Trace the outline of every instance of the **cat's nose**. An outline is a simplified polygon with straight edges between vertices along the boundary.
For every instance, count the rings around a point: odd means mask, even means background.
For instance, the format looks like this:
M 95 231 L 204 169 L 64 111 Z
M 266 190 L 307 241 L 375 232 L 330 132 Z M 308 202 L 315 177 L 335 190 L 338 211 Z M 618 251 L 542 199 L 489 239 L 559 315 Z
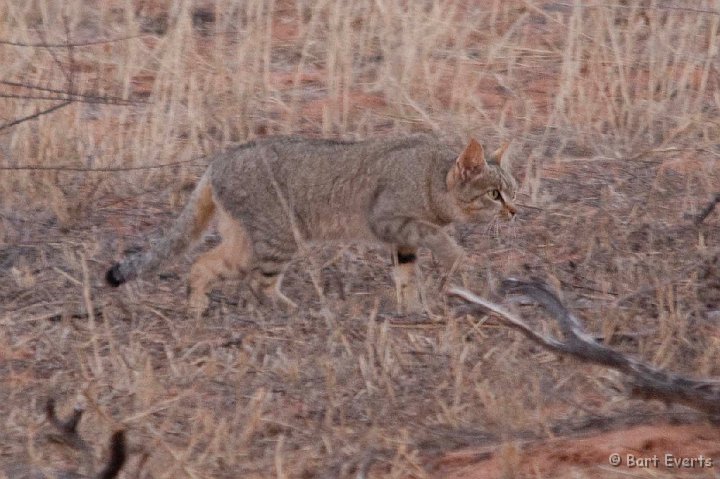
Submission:
M 514 205 L 507 203 L 506 202 L 503 206 L 503 211 L 508 218 L 508 219 L 512 219 L 516 215 L 517 211 L 516 207 Z

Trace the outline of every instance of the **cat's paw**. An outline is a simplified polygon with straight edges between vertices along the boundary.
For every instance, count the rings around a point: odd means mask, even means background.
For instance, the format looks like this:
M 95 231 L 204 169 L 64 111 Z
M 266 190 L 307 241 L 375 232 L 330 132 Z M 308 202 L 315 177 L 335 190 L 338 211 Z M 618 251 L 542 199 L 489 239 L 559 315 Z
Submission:
M 208 296 L 203 293 L 196 292 L 190 291 L 188 297 L 188 309 L 191 315 L 191 316 L 198 317 L 202 315 L 208 308 L 210 304 L 210 300 Z
M 398 299 L 398 313 L 403 314 L 424 313 L 424 308 L 418 290 L 414 285 L 407 284 L 405 285 L 396 286 Z

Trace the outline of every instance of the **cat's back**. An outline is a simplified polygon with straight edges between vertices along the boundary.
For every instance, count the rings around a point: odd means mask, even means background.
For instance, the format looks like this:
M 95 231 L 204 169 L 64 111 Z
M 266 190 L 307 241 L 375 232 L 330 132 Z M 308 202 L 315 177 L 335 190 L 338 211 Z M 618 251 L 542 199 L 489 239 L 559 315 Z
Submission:
M 250 142 L 222 153 L 213 163 L 213 186 L 222 184 L 231 189 L 270 184 L 272 179 L 282 185 L 315 186 L 343 179 L 371 179 L 419 175 L 436 156 L 441 155 L 446 148 L 434 135 L 416 134 L 402 137 L 370 139 L 359 141 L 306 138 L 295 136 L 272 136 Z
M 356 223 L 348 229 L 357 232 L 368 223 L 366 217 L 380 190 L 392 190 L 398 201 L 398 208 L 410 211 L 423 209 L 427 200 L 423 195 L 427 188 L 428 178 L 434 171 L 439 158 L 443 160 L 448 156 L 447 147 L 431 135 L 412 135 L 398 138 L 383 138 L 358 141 L 328 140 L 286 136 L 264 138 L 238 147 L 222 154 L 212 165 L 212 184 L 216 197 L 233 216 L 250 223 L 286 215 L 284 203 L 291 206 L 295 214 L 307 224 L 308 228 L 323 232 L 327 224 Z M 340 236 L 359 236 L 349 232 Z M 320 236 L 333 236 L 328 231 Z
M 364 163 L 376 163 L 391 160 L 392 155 L 421 151 L 435 151 L 446 147 L 435 136 L 428 134 L 414 134 L 400 137 L 379 138 L 362 140 L 348 140 L 309 138 L 297 136 L 272 136 L 251 141 L 228 150 L 218 156 L 214 163 L 219 164 L 231 164 L 234 168 L 245 166 L 253 168 L 262 163 L 282 163 L 286 168 L 306 166 L 311 166 L 312 161 L 323 164 L 329 161 L 338 164 L 348 161 Z

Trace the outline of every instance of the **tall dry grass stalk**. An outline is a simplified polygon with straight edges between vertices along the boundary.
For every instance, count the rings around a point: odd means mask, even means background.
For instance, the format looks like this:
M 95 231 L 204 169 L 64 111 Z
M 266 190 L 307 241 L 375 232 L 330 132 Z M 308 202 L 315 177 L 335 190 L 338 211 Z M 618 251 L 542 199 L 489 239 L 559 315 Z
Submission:
M 717 7 L 717 2 L 693 2 L 691 9 L 669 2 L 630 2 L 606 3 L 577 1 L 568 22 L 562 61 L 562 74 L 554 109 L 558 123 L 576 134 L 578 141 L 591 147 L 597 153 L 619 159 L 638 156 L 650 149 L 677 145 L 705 147 L 718 141 L 720 131 L 714 117 L 720 107 L 717 76 L 720 12 L 707 14 Z
M 437 304 L 432 318 L 399 318 L 388 312 L 394 308 L 385 253 L 351 246 L 327 261 L 290 268 L 286 293 L 301 306 L 295 314 L 244 308 L 242 288 L 229 284 L 208 318 L 188 318 L 182 296 L 185 272 L 131 285 L 113 293 L 100 287 L 99 269 L 128 243 L 165 224 L 211 153 L 259 135 L 287 133 L 356 138 L 430 130 L 459 143 L 472 134 L 492 147 L 512 137 L 514 163 L 529 199 L 515 237 L 469 232 L 466 239 L 476 270 L 463 273 L 469 288 L 491 295 L 493 279 L 510 272 L 546 273 L 570 293 L 594 330 L 659 364 L 682 363 L 716 375 L 720 346 L 713 324 L 700 316 L 717 297 L 697 286 L 699 249 L 693 232 L 665 225 L 702 204 L 718 176 L 656 171 L 656 179 L 644 177 L 633 161 L 664 160 L 663 154 L 701 147 L 712 161 L 718 139 L 718 24 L 717 1 L 674 2 L 667 0 L 629 2 L 513 0 L 509 1 L 273 0 L 136 1 L 132 0 L 0 1 L 0 190 L 0 374 L 5 456 L 29 453 L 35 463 L 46 459 L 34 436 L 40 421 L 29 412 L 43 393 L 83 391 L 106 430 L 112 417 L 122 418 L 131 439 L 148 450 L 146 470 L 137 472 L 137 450 L 128 470 L 135 477 L 428 477 L 432 468 L 423 460 L 436 452 L 497 439 L 511 444 L 500 453 L 507 478 L 518 470 L 514 440 L 529 432 L 549 436 L 566 430 L 554 423 L 613 413 L 627 406 L 614 381 L 537 351 L 487 317 L 476 323 L 452 315 L 452 305 L 437 298 L 439 279 L 427 256 L 421 257 L 425 302 Z M 337 266 L 340 285 L 326 288 L 318 276 Z M 2 130 L 2 125 L 54 106 L 59 109 Z M 703 250 L 713 248 L 713 229 L 701 230 Z M 550 162 L 563 155 L 599 161 Z M 94 430 L 89 439 L 104 441 L 109 431 Z
M 241 0 L 219 0 L 198 5 L 191 2 L 72 2 L 5 2 L 0 8 L 0 39 L 25 44 L 79 44 L 101 40 L 117 40 L 71 48 L 0 45 L 4 80 L 43 88 L 31 89 L 5 84 L 0 87 L 7 95 L 63 97 L 47 89 L 144 102 L 131 106 L 106 105 L 94 97 L 73 96 L 69 106 L 1 132 L 0 166 L 38 165 L 46 167 L 113 168 L 144 167 L 195 158 L 260 134 L 301 133 L 362 137 L 414 130 L 432 130 L 458 141 L 472 134 L 487 139 L 517 137 L 526 148 L 546 144 L 550 130 L 598 154 L 626 158 L 647 150 L 691 142 L 703 145 L 718 139 L 715 116 L 720 104 L 716 78 L 719 16 L 700 13 L 714 7 L 713 1 L 694 2 L 696 9 L 674 9 L 670 2 L 598 3 L 489 2 L 484 4 L 462 1 L 399 2 L 362 0 L 356 2 Z M 0 185 L 5 194 L 20 194 L 42 201 L 50 191 L 72 197 L 104 175 L 22 171 L 4 174 Z M 188 166 L 117 174 L 97 192 L 116 189 L 140 191 L 159 181 L 167 185 L 167 175 L 187 177 Z M 6 121 L 32 114 L 61 101 L 2 98 L 0 108 Z

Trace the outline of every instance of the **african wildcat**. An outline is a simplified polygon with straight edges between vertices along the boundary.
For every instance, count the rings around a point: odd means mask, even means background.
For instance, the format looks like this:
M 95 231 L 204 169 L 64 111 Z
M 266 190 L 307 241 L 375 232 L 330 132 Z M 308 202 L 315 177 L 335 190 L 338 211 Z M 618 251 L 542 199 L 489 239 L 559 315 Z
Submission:
M 197 259 L 191 269 L 189 281 L 190 304 L 200 312 L 208 306 L 207 293 L 218 279 L 248 275 L 252 289 L 263 297 L 293 303 L 281 293 L 279 287 L 284 268 L 298 248 L 299 241 L 366 240 L 392 245 L 397 256 L 395 275 L 401 305 L 418 310 L 417 293 L 412 283 L 417 247 L 428 247 L 445 269 L 451 270 L 462 256 L 462 250 L 443 229 L 451 223 L 487 219 L 498 213 L 509 219 L 516 211 L 511 202 L 515 195 L 516 183 L 503 160 L 507 145 L 497 150 L 487 162 L 481 145 L 473 138 L 459 155 L 432 136 L 415 135 L 397 139 L 376 139 L 354 142 L 286 137 L 271 137 L 251 142 L 218 155 L 201 178 L 188 203 L 171 229 L 149 252 L 126 257 L 107 271 L 106 280 L 112 287 L 159 267 L 161 262 L 185 249 L 191 241 L 198 238 L 214 216 L 218 218 L 222 243 Z

